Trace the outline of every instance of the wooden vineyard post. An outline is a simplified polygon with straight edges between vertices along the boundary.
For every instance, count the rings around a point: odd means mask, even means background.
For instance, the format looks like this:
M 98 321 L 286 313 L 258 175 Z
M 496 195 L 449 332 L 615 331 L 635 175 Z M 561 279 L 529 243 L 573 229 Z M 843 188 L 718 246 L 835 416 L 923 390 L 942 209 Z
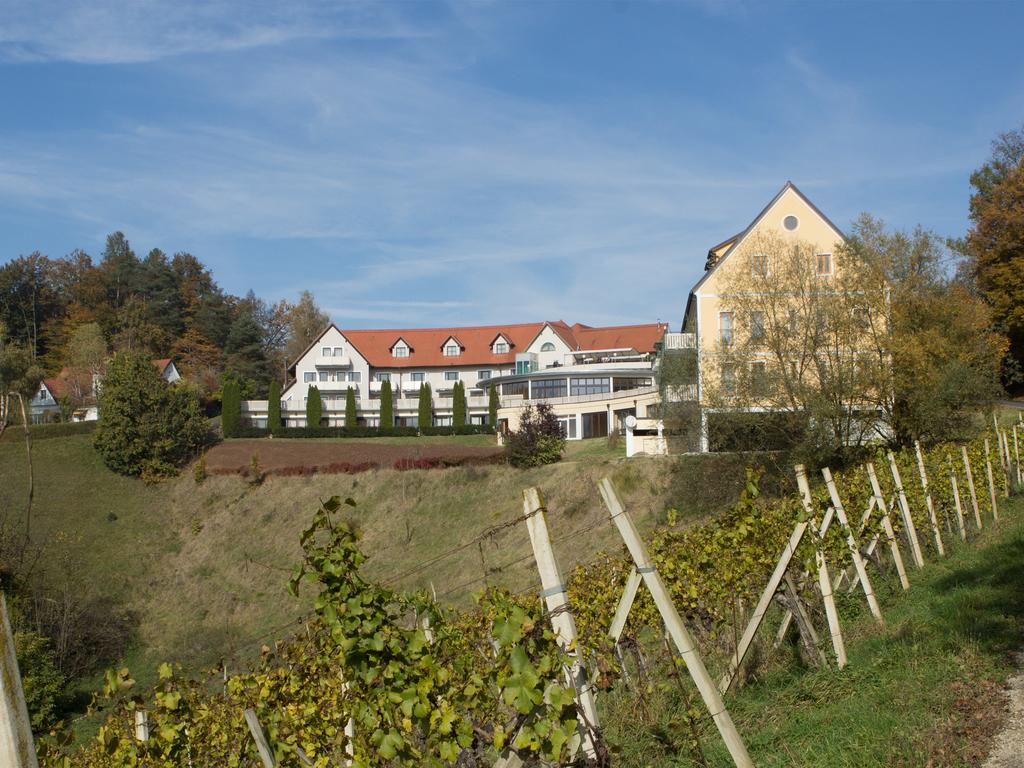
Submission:
M 1000 455 L 1001 464 L 1003 469 L 1004 481 L 1004 497 L 1009 499 L 1010 493 L 1009 470 L 1010 461 L 1008 445 L 1006 438 L 1005 432 L 997 432 L 997 439 Z
M 808 522 L 798 522 L 795 527 L 755 608 L 752 616 L 740 640 L 728 669 L 719 684 L 719 688 L 723 694 L 727 692 L 732 683 L 761 624 L 774 596 L 778 590 L 788 567 L 800 543 L 809 524 Z
M 959 491 L 957 477 L 952 459 L 949 459 L 949 467 L 951 484 L 951 488 L 954 500 L 959 532 L 962 540 L 966 542 L 966 529 Z
M 628 575 L 627 581 L 609 629 L 609 634 L 617 646 L 625 626 L 631 608 L 642 580 L 641 576 L 634 566 Z
M 739 734 L 723 702 L 719 691 L 709 674 L 655 566 L 651 561 L 644 543 L 608 478 L 603 478 L 599 483 L 599 488 L 611 518 L 623 539 L 638 571 L 641 575 L 692 678 L 737 768 L 753 768 L 753 763 Z
M 893 560 L 897 570 L 901 586 L 905 590 L 909 589 L 909 584 L 902 557 L 889 514 L 889 510 L 882 496 L 881 490 L 873 464 L 869 462 L 866 467 L 873 497 L 881 512 L 883 527 Z
M 149 734 L 148 713 L 142 709 L 136 709 L 134 713 L 134 731 L 135 739 L 140 742 L 145 742 L 149 740 Z
M 897 464 L 893 452 L 889 450 L 888 457 L 891 472 L 897 493 L 898 500 L 905 529 L 910 545 L 914 561 L 918 568 L 924 568 L 924 561 L 915 525 L 909 507 Z
M 998 520 L 998 514 L 996 493 L 990 454 L 990 443 L 987 437 L 984 441 L 986 458 L 986 474 L 989 490 L 991 507 L 994 520 Z
M 919 441 L 915 441 L 915 450 L 921 483 L 925 497 L 926 505 L 933 531 L 937 549 L 940 556 L 945 556 L 944 546 L 938 522 L 934 508 L 933 500 L 928 485 L 927 474 Z
M 259 755 L 264 768 L 275 768 L 276 763 L 265 734 L 259 722 L 258 717 L 254 709 L 249 708 L 244 711 L 244 716 L 251 734 L 256 744 Z
M 977 527 L 980 531 L 982 528 L 982 523 L 971 466 L 966 446 L 961 446 L 962 459 L 967 478 L 969 491 Z
M 17 662 L 13 637 L 4 593 L 0 592 L 0 665 L 0 730 L 0 764 L 5 768 L 39 768 L 32 735 L 31 727 Z
M 846 653 L 826 560 L 823 550 L 824 539 L 834 508 L 826 516 L 821 527 L 815 555 L 818 577 L 833 646 L 836 655 L 838 668 L 842 669 L 847 663 Z M 809 519 L 817 519 L 814 509 L 805 467 L 797 464 L 795 470 L 799 493 L 804 510 Z
M 1016 469 L 1016 476 L 1018 488 L 1022 485 L 1024 485 L 1024 474 L 1021 467 L 1020 458 L 1018 438 L 1018 425 L 1013 425 L 1013 434 L 1014 454 Z
M 531 487 L 523 491 L 523 510 L 542 586 L 541 596 L 544 600 L 559 644 L 571 660 L 571 665 L 566 671 L 567 682 L 575 689 L 577 704 L 580 714 L 579 737 L 585 754 L 590 759 L 596 758 L 599 723 L 593 689 L 588 680 L 586 668 L 581 662 L 577 644 L 578 640 L 575 622 L 569 606 L 565 583 L 551 545 L 545 505 L 539 489 Z
M 858 577 L 871 613 L 883 628 L 885 623 L 862 558 L 859 550 L 859 546 L 847 519 L 846 513 L 833 478 L 829 468 L 824 466 L 821 470 L 837 517 L 846 535 L 846 542 Z

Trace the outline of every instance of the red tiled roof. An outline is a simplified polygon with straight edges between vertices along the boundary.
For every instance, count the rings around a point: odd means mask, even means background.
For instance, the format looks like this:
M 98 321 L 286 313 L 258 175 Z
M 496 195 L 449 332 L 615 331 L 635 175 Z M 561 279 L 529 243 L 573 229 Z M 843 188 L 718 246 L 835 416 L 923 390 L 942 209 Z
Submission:
M 343 334 L 372 367 L 411 368 L 429 366 L 458 365 L 514 365 L 515 353 L 524 351 L 544 326 L 544 322 L 512 325 L 446 328 L 354 330 L 341 330 Z M 510 352 L 503 354 L 493 354 L 490 345 L 500 332 L 510 341 Z M 412 350 L 407 358 L 393 358 L 390 350 L 400 336 Z M 458 357 L 444 357 L 442 345 L 453 336 L 463 348 Z
M 667 324 L 657 323 L 594 328 L 580 323 L 569 326 L 563 321 L 452 328 L 354 330 L 341 332 L 372 367 L 381 368 L 406 368 L 466 365 L 510 365 L 514 363 L 516 353 L 525 351 L 545 326 L 549 325 L 572 350 L 587 350 L 629 348 L 642 352 L 652 352 L 667 328 Z M 445 357 L 441 346 L 452 336 L 464 347 L 458 357 Z M 391 349 L 400 337 L 414 350 L 405 359 L 391 356 Z M 504 354 L 493 354 L 491 344 L 500 334 L 510 342 L 510 351 Z
M 64 380 L 56 378 L 44 378 L 43 382 L 55 400 L 61 398 L 65 393 L 66 387 L 66 383 Z
M 167 367 L 171 364 L 172 360 L 171 358 L 166 358 L 162 359 L 153 359 L 153 364 L 157 366 L 161 374 L 165 371 Z

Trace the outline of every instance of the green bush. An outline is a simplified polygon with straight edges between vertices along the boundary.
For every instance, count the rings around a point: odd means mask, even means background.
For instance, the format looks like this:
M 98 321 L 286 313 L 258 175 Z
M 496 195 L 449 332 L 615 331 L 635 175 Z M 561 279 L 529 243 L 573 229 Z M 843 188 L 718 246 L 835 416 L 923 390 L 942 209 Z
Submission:
M 198 392 L 184 383 L 167 384 L 146 354 L 120 353 L 110 361 L 101 392 L 99 406 L 102 417 L 95 431 L 94 445 L 108 467 L 121 474 L 157 477 L 171 475 L 195 454 L 207 439 L 207 425 L 200 409 Z
M 356 401 L 355 391 L 352 387 L 348 387 L 346 394 L 345 426 L 350 428 L 358 426 L 358 419 Z
M 391 383 L 389 380 L 382 383 L 380 394 L 380 429 L 388 429 L 394 426 L 394 414 L 393 410 L 394 406 Z
M 519 428 L 508 436 L 506 444 L 506 454 L 509 464 L 522 468 L 538 466 L 559 461 L 565 445 L 565 440 L 557 419 L 550 406 L 545 403 L 539 403 L 534 406 L 529 404 L 523 412 Z
M 98 421 L 90 421 L 88 422 L 77 422 L 30 425 L 30 432 L 33 442 L 46 439 L 67 437 L 82 434 L 92 433 L 97 427 Z M 23 441 L 25 436 L 19 423 L 16 429 L 8 428 L 0 439 L 4 442 Z
M 25 698 L 33 730 L 37 732 L 44 731 L 55 722 L 59 702 L 65 688 L 65 678 L 56 665 L 53 652 L 48 638 L 33 631 L 15 631 L 14 636 L 15 650 L 22 681 Z
M 280 385 L 276 380 L 272 380 L 269 386 L 268 399 L 268 414 L 267 427 L 272 432 L 280 430 L 282 426 L 281 409 L 281 392 Z
M 317 386 L 311 386 L 308 390 L 306 406 L 306 421 L 307 427 L 320 427 L 322 419 L 322 402 L 319 390 Z
M 285 427 L 273 433 L 274 437 L 289 438 L 357 438 L 384 437 L 414 437 L 420 434 L 427 436 L 441 436 L 493 434 L 494 430 L 490 425 L 471 424 L 457 428 L 453 426 L 435 426 L 419 429 L 415 427 L 394 426 L 389 428 L 359 426 L 353 427 Z M 268 429 L 256 427 L 240 427 L 236 434 L 236 438 L 263 438 L 268 437 L 272 434 Z

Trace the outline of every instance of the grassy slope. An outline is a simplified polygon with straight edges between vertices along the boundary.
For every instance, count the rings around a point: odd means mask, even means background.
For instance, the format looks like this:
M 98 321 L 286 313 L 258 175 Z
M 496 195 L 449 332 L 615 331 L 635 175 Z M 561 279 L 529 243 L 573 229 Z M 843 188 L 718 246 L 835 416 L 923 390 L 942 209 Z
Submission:
M 358 501 L 352 515 L 364 532 L 369 574 L 382 578 L 393 576 L 520 514 L 522 488 L 537 484 L 548 496 L 554 536 L 574 531 L 605 515 L 594 484 L 603 474 L 614 474 L 644 524 L 650 525 L 663 510 L 666 490 L 665 462 L 654 459 L 626 463 L 615 458 L 603 440 L 572 444 L 564 463 L 525 472 L 506 467 L 370 472 L 354 475 L 317 475 L 306 478 L 271 478 L 257 488 L 236 477 L 211 477 L 198 486 L 189 474 L 155 487 L 109 473 L 92 449 L 89 434 L 35 442 L 37 485 L 33 540 L 43 543 L 41 562 L 51 583 L 71 582 L 137 612 L 140 642 L 129 661 L 144 681 L 157 660 L 174 659 L 194 668 L 226 657 L 236 663 L 256 653 L 261 642 L 290 633 L 308 608 L 309 592 L 299 601 L 286 594 L 285 583 L 299 556 L 298 537 L 321 499 L 337 494 Z M 481 551 L 474 545 L 395 585 L 404 588 L 435 587 L 447 602 L 461 602 L 482 585 Z M 490 581 L 525 588 L 535 579 L 528 539 L 521 526 L 489 539 L 483 553 Z M 19 517 L 24 504 L 24 445 L 6 440 L 0 446 L 0 507 Z M 558 551 L 564 568 L 602 547 L 616 545 L 609 525 L 572 540 L 572 548 Z M 499 571 L 498 566 L 526 556 L 526 561 Z M 460 442 L 480 441 L 479 437 L 461 438 Z
M 1014 667 L 1010 652 L 1021 649 L 1024 633 L 1024 497 L 1006 503 L 999 529 L 988 528 L 975 543 L 957 547 L 950 557 L 911 575 L 912 588 L 907 594 L 882 579 L 876 586 L 889 628 L 881 630 L 860 606 L 860 599 L 846 598 L 841 606 L 850 665 L 844 670 L 807 671 L 792 663 L 777 665 L 726 702 L 757 766 L 976 766 L 984 757 L 990 737 L 1003 718 L 1005 705 L 998 689 Z M 605 700 L 609 736 L 620 745 L 624 765 L 675 766 L 696 764 L 686 759 L 685 730 L 669 723 L 682 709 L 675 687 L 655 688 L 643 704 L 627 693 Z M 704 721 L 702 738 L 709 766 L 732 765 L 712 728 Z

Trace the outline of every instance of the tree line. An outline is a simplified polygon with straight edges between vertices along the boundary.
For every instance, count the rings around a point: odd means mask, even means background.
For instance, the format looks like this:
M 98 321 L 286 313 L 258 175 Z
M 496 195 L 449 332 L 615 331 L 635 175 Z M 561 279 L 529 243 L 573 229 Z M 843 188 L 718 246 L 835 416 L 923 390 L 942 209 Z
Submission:
M 83 397 L 94 375 L 101 375 L 106 360 L 115 352 L 139 352 L 154 358 L 172 358 L 182 374 L 196 385 L 207 402 L 218 397 L 222 378 L 229 370 L 239 383 L 245 397 L 266 397 L 271 382 L 284 380 L 288 362 L 300 353 L 330 321 L 307 290 L 295 304 L 283 300 L 271 305 L 250 291 L 242 298 L 220 288 L 209 269 L 196 256 L 182 251 L 171 256 L 156 247 L 140 259 L 122 232 L 110 234 L 98 261 L 80 249 L 58 259 L 37 252 L 13 259 L 0 268 L 0 324 L 4 329 L 3 345 L 23 349 L 46 376 L 67 370 L 70 396 Z

